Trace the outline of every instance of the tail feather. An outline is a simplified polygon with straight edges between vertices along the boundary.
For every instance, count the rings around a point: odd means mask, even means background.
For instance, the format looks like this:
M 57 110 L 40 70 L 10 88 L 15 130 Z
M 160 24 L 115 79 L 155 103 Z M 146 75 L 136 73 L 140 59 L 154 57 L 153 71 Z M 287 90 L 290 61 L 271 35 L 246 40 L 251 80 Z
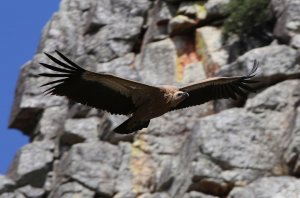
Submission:
M 131 118 L 128 119 L 120 125 L 114 129 L 114 132 L 121 134 L 127 134 L 135 132 L 135 131 L 140 130 L 144 128 L 147 128 L 150 122 L 150 120 L 146 121 L 136 122 L 129 122 L 133 119 Z

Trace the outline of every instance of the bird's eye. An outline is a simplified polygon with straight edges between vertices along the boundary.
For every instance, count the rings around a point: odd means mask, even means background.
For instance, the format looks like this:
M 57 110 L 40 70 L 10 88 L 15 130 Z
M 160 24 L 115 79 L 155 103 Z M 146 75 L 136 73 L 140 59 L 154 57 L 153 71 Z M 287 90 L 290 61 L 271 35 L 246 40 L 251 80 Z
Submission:
M 178 93 L 177 96 L 182 96 L 184 94 L 182 93 Z

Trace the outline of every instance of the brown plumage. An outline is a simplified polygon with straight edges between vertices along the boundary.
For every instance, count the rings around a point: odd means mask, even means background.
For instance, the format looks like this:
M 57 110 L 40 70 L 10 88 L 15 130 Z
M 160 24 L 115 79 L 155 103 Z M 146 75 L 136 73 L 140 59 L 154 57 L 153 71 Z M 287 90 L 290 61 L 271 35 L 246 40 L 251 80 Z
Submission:
M 248 91 L 253 92 L 254 90 L 248 84 L 256 82 L 250 79 L 254 76 L 258 65 L 255 61 L 253 68 L 249 74 L 244 76 L 228 77 L 219 77 L 211 78 L 180 88 L 172 86 L 154 86 L 141 83 L 118 77 L 114 75 L 105 73 L 96 73 L 88 71 L 80 67 L 58 51 L 55 52 L 64 60 L 62 62 L 49 54 L 45 53 L 51 60 L 62 67 L 62 68 L 43 63 L 39 63 L 49 69 L 60 73 L 42 73 L 41 76 L 48 77 L 59 77 L 59 79 L 42 85 L 43 86 L 52 86 L 44 92 L 47 94 L 65 96 L 70 99 L 83 104 L 103 110 L 107 111 L 113 114 L 131 115 L 131 117 L 115 129 L 113 130 L 118 133 L 126 134 L 148 127 L 149 123 L 152 118 L 158 117 L 169 111 L 175 110 L 202 104 L 211 100 L 226 98 L 236 99 L 238 97 L 245 97 Z

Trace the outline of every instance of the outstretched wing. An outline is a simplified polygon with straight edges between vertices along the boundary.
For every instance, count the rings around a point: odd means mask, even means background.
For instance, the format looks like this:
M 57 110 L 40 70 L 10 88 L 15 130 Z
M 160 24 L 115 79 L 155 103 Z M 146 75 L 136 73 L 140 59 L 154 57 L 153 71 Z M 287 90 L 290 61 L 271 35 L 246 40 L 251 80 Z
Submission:
M 185 100 L 177 105 L 173 110 L 202 104 L 211 100 L 220 99 L 226 99 L 228 98 L 237 99 L 238 96 L 242 97 L 246 97 L 248 92 L 256 92 L 249 84 L 258 82 L 250 79 L 254 76 L 259 64 L 255 61 L 252 69 L 248 74 L 244 76 L 226 77 L 220 77 L 210 78 L 206 80 L 181 88 L 180 90 L 189 93 L 189 97 Z
M 137 93 L 141 93 L 141 90 L 145 91 L 149 90 L 150 91 L 157 88 L 152 86 L 121 78 L 110 74 L 102 73 L 96 73 L 88 71 L 80 67 L 58 51 L 56 52 L 65 62 L 59 60 L 49 54 L 45 53 L 51 60 L 62 67 L 62 68 L 43 63 L 39 63 L 49 69 L 60 73 L 42 73 L 38 75 L 53 78 L 58 78 L 58 79 L 42 85 L 43 86 L 52 86 L 45 91 L 46 94 L 64 96 L 75 101 L 89 106 L 108 111 L 113 114 L 120 114 L 127 115 L 133 112 L 136 108 Z

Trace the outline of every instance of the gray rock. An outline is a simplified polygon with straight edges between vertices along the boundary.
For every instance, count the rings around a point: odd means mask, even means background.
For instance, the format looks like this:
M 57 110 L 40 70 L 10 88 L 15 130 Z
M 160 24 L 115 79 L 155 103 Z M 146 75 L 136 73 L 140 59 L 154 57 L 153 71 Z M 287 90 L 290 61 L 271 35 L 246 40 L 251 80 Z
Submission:
M 47 82 L 46 78 L 38 77 L 37 74 L 46 71 L 41 67 L 39 66 L 39 62 L 48 62 L 46 61 L 42 61 L 46 59 L 39 54 L 34 57 L 33 60 L 25 64 L 22 68 L 18 81 L 18 86 L 15 93 L 15 98 L 12 109 L 10 117 L 9 126 L 11 128 L 15 128 L 19 129 L 25 133 L 29 135 L 34 135 L 30 133 L 32 133 L 37 125 L 37 121 L 40 117 L 42 113 L 44 108 L 51 106 L 62 106 L 67 104 L 65 99 L 63 97 L 53 96 L 44 96 L 43 91 L 39 86 Z
M 252 84 L 253 88 L 257 90 L 266 88 L 273 85 L 281 82 L 288 79 L 300 79 L 300 64 L 298 64 L 299 55 L 298 51 L 288 46 L 284 45 L 272 45 L 264 47 L 258 48 L 249 51 L 242 56 L 241 56 L 234 62 L 228 65 L 223 66 L 220 70 L 217 75 L 220 76 L 224 76 L 245 75 L 250 71 L 254 64 L 254 60 L 258 61 L 259 66 L 257 72 L 255 79 L 259 83 Z M 215 104 L 217 111 L 221 111 L 227 108 L 230 108 L 234 106 L 243 106 L 244 101 L 219 100 L 215 102 Z
M 119 19 L 119 17 L 113 14 L 112 11 L 112 3 L 111 1 L 101 0 L 99 1 L 93 1 L 94 4 L 92 9 L 90 11 L 90 20 L 89 29 L 92 28 L 99 28 L 106 25 L 111 24 L 115 22 Z M 89 31 L 93 31 L 91 30 L 86 30 Z
M 50 169 L 50 164 L 52 163 L 53 157 L 54 143 L 51 141 L 43 141 L 41 142 L 34 142 L 30 144 L 24 146 L 17 154 L 14 159 L 14 160 L 9 169 L 7 175 L 19 185 L 29 184 L 36 187 L 43 187 L 47 173 Z
M 134 0 L 126 0 L 121 2 L 117 1 L 100 1 L 96 2 L 95 8 L 91 10 L 91 16 L 89 20 L 90 21 L 86 31 L 88 35 L 85 39 L 84 45 L 86 50 L 89 54 L 94 54 L 99 62 L 103 63 L 124 55 L 130 52 L 133 48 L 133 46 L 139 34 L 143 24 L 143 17 L 149 7 L 149 2 L 144 0 L 140 1 Z
M 203 3 L 207 12 L 198 12 L 200 7 L 193 2 L 174 0 L 165 1 L 133 0 L 63 0 L 59 12 L 55 13 L 43 32 L 37 55 L 23 67 L 20 75 L 10 126 L 21 129 L 30 136 L 33 142 L 21 150 L 11 167 L 8 176 L 14 180 L 12 184 L 4 179 L 0 185 L 1 197 L 64 197 L 103 197 L 126 198 L 138 197 L 153 198 L 214 198 L 212 195 L 227 196 L 233 186 L 232 197 L 242 197 L 247 194 L 257 198 L 261 193 L 267 197 L 283 196 L 293 197 L 298 188 L 298 180 L 290 177 L 270 177 L 290 174 L 298 176 L 300 171 L 299 152 L 299 80 L 280 82 L 289 78 L 284 78 L 268 84 L 269 88 L 256 95 L 251 94 L 244 108 L 236 108 L 212 115 L 215 111 L 212 103 L 169 113 L 153 120 L 148 128 L 127 136 L 113 133 L 112 129 L 125 120 L 127 116 L 116 116 L 80 105 L 76 105 L 62 97 L 50 96 L 44 97 L 39 85 L 48 82 L 48 78 L 38 77 L 37 74 L 47 71 L 38 62 L 53 63 L 41 53 L 45 51 L 52 54 L 57 48 L 77 63 L 92 71 L 112 73 L 130 79 L 152 84 L 172 84 L 180 86 L 215 75 L 220 67 L 224 75 L 243 74 L 250 70 L 254 58 L 260 62 L 259 77 L 271 81 L 271 77 L 280 75 L 289 76 L 300 71 L 298 50 L 297 8 L 298 1 L 271 0 L 277 19 L 277 28 L 283 27 L 282 32 L 274 36 L 290 46 L 273 43 L 265 47 L 251 50 L 226 67 L 228 56 L 223 48 L 220 30 L 213 27 L 215 23 L 229 12 L 225 8 L 229 1 L 211 0 Z M 186 17 L 190 30 L 179 35 L 169 35 L 168 26 L 177 15 Z M 202 27 L 195 33 L 195 24 Z M 204 19 L 198 13 L 207 13 Z M 285 36 L 292 39 L 285 41 Z M 287 189 L 282 187 L 285 182 Z
M 29 185 L 22 187 L 17 190 L 19 191 L 27 197 L 25 198 L 43 198 L 45 194 L 45 190 L 41 188 L 36 188 Z
M 75 119 L 82 118 L 91 117 L 101 115 L 101 113 L 99 113 L 97 109 L 78 103 L 74 103 L 68 110 L 68 118 L 77 118 Z
M 157 7 L 153 9 L 153 11 L 152 13 L 157 24 L 167 24 L 172 18 L 177 10 L 175 7 L 165 1 L 161 1 L 157 2 Z
M 53 169 L 49 172 L 48 173 L 46 177 L 46 180 L 44 184 L 44 187 L 43 187 L 45 191 L 49 193 L 50 192 L 54 189 L 55 184 L 56 186 L 56 181 L 58 184 L 58 178 L 59 178 L 58 174 L 59 176 L 57 169 L 59 162 L 59 160 L 55 160 L 53 163 Z
M 164 192 L 160 193 L 155 193 L 151 194 L 149 193 L 143 194 L 140 196 L 138 197 L 143 198 L 171 198 L 170 195 L 169 195 L 166 193 L 162 193 Z
M 166 122 L 166 120 L 161 120 L 161 122 L 153 122 L 151 126 L 150 127 L 151 134 L 142 134 L 137 138 L 140 138 L 147 142 L 146 147 L 142 147 L 144 146 L 142 144 L 140 148 L 146 152 L 155 152 L 161 154 L 163 154 L 176 155 L 182 146 L 182 143 L 186 140 L 182 136 L 169 134 L 170 135 L 168 139 L 166 139 L 167 135 L 168 134 L 164 134 L 164 136 L 158 137 L 157 137 L 156 133 L 157 135 L 160 131 L 164 131 L 161 129 L 169 129 L 170 131 L 178 126 L 179 125 L 175 125 L 173 129 L 172 125 L 172 122 L 163 127 L 159 125 L 163 122 Z M 171 132 L 175 133 L 174 131 Z M 134 143 L 137 144 L 138 146 L 138 143 Z
M 276 17 L 277 18 L 279 18 L 282 14 L 283 12 L 286 8 L 287 1 L 285 0 L 271 0 L 271 4 L 270 5 L 272 9 L 273 10 Z
M 119 145 L 121 149 L 122 155 L 122 157 L 121 162 L 116 181 L 116 189 L 117 195 L 116 193 L 115 198 L 125 198 L 136 197 L 137 193 L 131 190 L 135 188 L 135 184 L 133 180 L 134 176 L 134 172 L 131 165 L 133 164 L 132 161 L 132 146 L 130 143 L 122 142 Z
M 79 10 L 83 12 L 88 10 L 91 9 L 92 6 L 94 6 L 94 1 L 92 0 L 80 1 L 82 0 L 72 0 L 74 1 L 70 1 L 68 5 L 68 9 L 71 10 Z M 65 6 L 65 4 L 61 4 L 61 8 L 62 10 L 67 9 Z
M 243 188 L 241 187 L 237 187 L 233 189 L 228 197 L 233 198 L 264 198 L 285 197 L 298 197 L 300 193 L 300 180 L 292 177 L 285 176 L 281 176 L 283 177 L 267 177 L 259 179 L 247 186 Z
M 168 33 L 172 35 L 181 34 L 185 31 L 190 30 L 197 25 L 197 21 L 184 15 L 177 15 L 177 16 L 171 19 L 168 26 Z
M 57 185 L 50 195 L 49 194 L 48 198 L 72 198 L 76 197 L 93 198 L 95 197 L 95 192 L 76 182 L 69 182 L 63 184 Z
M 222 169 L 217 165 L 211 161 L 207 157 L 203 156 L 198 156 L 194 162 L 193 160 L 193 177 L 196 178 L 208 178 L 206 177 L 218 178 L 220 175 L 222 171 Z
M 160 41 L 151 43 L 146 45 L 142 54 L 140 57 L 140 61 L 137 64 L 137 68 L 141 77 L 141 79 L 144 83 L 159 84 L 167 84 L 175 81 L 175 75 L 174 70 L 176 63 L 176 51 L 175 46 L 171 39 L 168 39 Z
M 15 184 L 15 182 L 14 182 L 10 179 L 3 175 L 0 175 L 0 194 L 4 192 L 6 192 L 10 191 L 14 188 Z
M 285 42 L 289 41 L 290 38 L 295 34 L 299 33 L 300 27 L 300 2 L 297 0 L 283 1 L 279 1 L 281 2 L 274 0 L 270 2 L 272 6 L 275 11 L 277 16 L 279 16 L 276 23 L 274 30 L 274 35 L 278 38 Z
M 97 41 L 99 37 L 99 41 L 98 42 L 106 40 L 104 39 L 110 40 L 115 39 L 128 40 L 133 39 L 140 33 L 140 29 L 143 22 L 143 19 L 139 17 L 137 18 L 129 19 L 125 21 L 120 21 L 111 25 L 103 26 L 105 27 L 101 28 L 97 34 Z
M 166 155 L 167 156 L 163 156 L 159 157 L 157 165 L 158 166 L 156 174 L 156 179 L 155 183 L 157 184 L 156 187 L 157 191 L 164 191 L 169 189 L 173 182 L 175 177 L 174 176 L 172 173 L 172 169 L 169 167 L 173 167 L 174 164 L 176 164 L 171 162 L 175 159 L 173 158 L 175 157 Z
M 298 106 L 296 114 L 297 114 L 297 116 L 294 121 L 294 126 L 292 130 L 291 142 L 289 142 L 288 148 L 284 155 L 284 158 L 287 163 L 288 164 L 290 173 L 293 175 L 299 176 L 300 174 L 300 160 L 299 156 L 300 152 L 300 107 Z
M 220 173 L 219 177 L 226 181 L 230 183 L 234 183 L 237 186 L 244 186 L 253 181 L 261 177 L 261 175 L 265 174 L 267 172 L 264 170 L 254 169 L 248 168 L 250 169 L 239 168 L 235 168 L 233 169 L 224 170 Z M 276 167 L 275 167 L 273 171 L 275 175 L 276 174 L 281 175 L 287 173 L 285 165 L 280 166 L 280 165 Z
M 186 194 L 185 194 L 183 198 L 217 198 L 217 197 L 209 195 L 194 191 L 191 192 Z
M 163 186 L 166 190 L 170 196 L 170 197 L 179 198 L 183 197 L 183 196 L 188 188 L 191 184 L 192 173 L 191 172 L 191 161 L 192 161 L 194 157 L 193 155 L 189 155 L 189 153 L 195 153 L 196 151 L 196 146 L 194 141 L 193 140 L 193 136 L 188 133 L 186 133 L 181 143 L 181 147 L 176 156 L 172 158 L 168 158 L 172 161 L 171 166 L 165 166 L 169 164 L 167 163 L 163 163 L 164 166 L 156 169 L 160 169 L 165 168 L 163 169 L 167 170 L 167 174 L 161 174 L 166 177 L 161 181 L 165 181 Z M 171 178 L 167 181 L 166 178 Z
M 293 36 L 290 42 L 290 46 L 292 46 L 294 48 L 299 49 L 300 47 L 300 34 L 295 34 L 297 35 Z
M 107 25 L 102 28 L 95 34 L 91 35 L 86 38 L 85 45 L 86 49 L 89 54 L 94 54 L 99 62 L 103 63 L 111 60 L 118 57 L 123 56 L 132 51 L 135 40 L 139 34 L 143 21 L 141 17 L 124 21 L 119 21 L 111 25 Z
M 288 81 L 279 84 L 266 90 L 247 102 L 246 106 L 247 110 L 236 108 L 224 111 L 216 115 L 206 117 L 200 120 L 194 129 L 195 133 L 195 138 L 197 141 L 201 152 L 207 155 L 223 169 L 242 168 L 257 170 L 262 170 L 266 172 L 273 171 L 281 166 L 281 156 L 286 147 L 285 143 L 290 136 L 290 128 L 293 124 L 292 120 L 295 115 L 295 111 L 294 107 L 298 100 L 299 90 L 299 81 Z M 285 174 L 283 169 L 281 174 Z
M 70 178 L 97 192 L 97 193 L 104 194 L 110 196 L 115 192 L 115 184 L 121 160 L 121 153 L 118 147 L 108 143 L 104 142 L 90 142 L 88 143 L 82 143 L 74 145 L 62 160 L 61 167 L 60 169 L 65 176 Z
M 250 70 L 252 66 L 251 62 L 255 59 L 259 62 L 259 71 L 258 76 L 269 76 L 282 73 L 287 74 L 291 74 L 299 72 L 300 66 L 297 62 L 298 58 L 299 58 L 299 54 L 296 50 L 284 45 L 273 45 L 252 50 L 240 58 L 239 59 L 240 62 L 243 62 L 247 64 L 248 70 Z
M 265 114 L 270 113 L 267 111 L 270 111 L 276 113 L 278 112 L 283 113 L 287 112 L 290 113 L 289 110 L 295 111 L 295 107 L 297 107 L 299 100 L 300 91 L 297 87 L 299 86 L 300 82 L 299 80 L 292 80 L 288 81 L 285 81 L 269 88 L 263 91 L 257 95 L 253 98 L 248 100 L 245 107 L 254 113 L 261 114 L 261 113 Z M 272 114 L 273 115 L 273 119 L 275 119 L 276 115 Z M 294 114 L 293 112 L 292 115 Z M 282 113 L 281 116 L 283 115 Z
M 112 61 L 104 63 L 97 65 L 97 72 L 105 72 L 112 73 L 119 76 L 128 78 L 132 80 L 138 80 L 138 76 L 137 72 L 135 68 L 136 67 L 135 62 L 135 56 L 133 53 L 129 53 L 122 57 L 114 59 Z
M 147 143 L 143 142 L 143 140 L 135 140 L 135 142 L 132 146 L 131 144 L 130 153 L 124 155 L 128 157 L 129 162 L 126 166 L 126 164 L 122 164 L 122 166 L 120 170 L 124 170 L 124 165 L 129 170 L 125 172 L 124 179 L 129 179 L 130 177 L 130 181 L 127 186 L 128 187 L 132 186 L 132 189 L 128 192 L 125 191 L 127 195 L 129 192 L 133 192 L 133 194 L 141 194 L 148 193 L 150 189 L 153 189 L 154 187 L 153 183 L 154 179 L 155 171 L 154 173 L 155 167 L 154 160 L 152 159 L 150 155 L 139 148 L 138 144 L 143 144 L 141 145 L 147 146 Z M 122 172 L 119 172 L 119 177 L 117 178 L 121 178 L 123 174 Z M 124 186 L 124 185 L 120 186 L 122 187 L 124 193 Z
M 231 65 L 227 65 L 221 68 L 220 75 L 237 75 L 244 74 L 250 71 L 253 65 L 253 60 L 257 60 L 259 64 L 259 68 L 256 76 L 261 76 L 265 77 L 272 76 L 278 74 L 291 74 L 299 72 L 300 66 L 297 62 L 299 57 L 299 53 L 294 49 L 288 46 L 284 45 L 271 45 L 265 47 L 257 48 L 249 51 L 242 56 L 239 57 L 236 62 L 232 63 Z
M 142 48 L 141 52 L 143 49 L 148 43 L 163 40 L 167 38 L 168 36 L 168 26 L 169 22 L 174 15 L 175 17 L 177 10 L 177 6 L 171 3 L 166 2 L 162 0 L 161 0 L 153 2 L 152 10 L 149 10 L 148 17 L 149 15 L 146 25 L 147 29 L 144 36 L 141 48 Z
M 26 198 L 24 195 L 19 192 L 7 192 L 9 193 L 4 193 L 0 194 L 0 198 Z
M 122 193 L 118 193 L 112 198 L 129 198 L 136 197 L 136 193 L 132 192 L 120 192 Z
M 69 144 L 73 144 L 85 141 L 98 141 L 99 139 L 100 134 L 101 136 L 99 129 L 101 122 L 99 118 L 95 117 L 89 117 L 91 118 L 73 119 L 68 119 L 66 120 L 64 128 L 64 132 L 61 137 L 61 141 L 64 143 Z
M 206 79 L 206 74 L 203 67 L 203 63 L 202 62 L 199 62 L 190 64 L 184 66 L 184 72 L 183 76 L 182 83 L 183 84 L 187 85 L 196 81 L 198 81 Z
M 53 139 L 60 135 L 63 131 L 64 120 L 65 121 L 68 114 L 68 108 L 65 106 L 54 106 L 49 108 L 45 109 L 40 119 L 40 121 L 34 135 L 36 140 L 49 139 Z
M 226 9 L 226 7 L 230 1 L 231 0 L 208 0 L 204 5 L 207 12 L 207 19 L 211 20 L 214 19 L 223 17 L 227 15 L 228 13 L 228 9 Z
M 115 1 L 116 0 L 112 1 L 112 9 L 115 15 L 116 13 L 116 15 L 120 14 L 123 19 L 124 16 L 128 18 L 141 17 L 146 13 L 150 6 L 150 2 L 147 0 L 133 0 Z
M 214 27 L 210 26 L 206 26 L 204 27 L 198 28 L 196 32 L 196 46 L 197 54 L 202 57 L 204 66 L 204 68 L 208 68 L 206 72 L 210 75 L 214 74 L 219 67 L 223 65 L 227 64 L 228 56 L 228 54 L 222 45 L 222 34 L 221 29 Z
M 218 72 L 216 76 L 227 76 L 244 75 L 248 73 L 253 68 L 254 60 L 258 61 L 259 66 L 255 77 L 258 83 L 253 84 L 253 88 L 257 90 L 265 88 L 281 82 L 288 79 L 300 79 L 300 64 L 298 64 L 299 55 L 298 51 L 286 45 L 277 45 L 276 44 L 254 49 L 249 51 L 243 55 L 239 57 L 236 61 L 228 65 L 222 66 Z M 215 109 L 219 111 L 236 106 L 242 106 L 244 101 L 219 100 L 215 102 Z

